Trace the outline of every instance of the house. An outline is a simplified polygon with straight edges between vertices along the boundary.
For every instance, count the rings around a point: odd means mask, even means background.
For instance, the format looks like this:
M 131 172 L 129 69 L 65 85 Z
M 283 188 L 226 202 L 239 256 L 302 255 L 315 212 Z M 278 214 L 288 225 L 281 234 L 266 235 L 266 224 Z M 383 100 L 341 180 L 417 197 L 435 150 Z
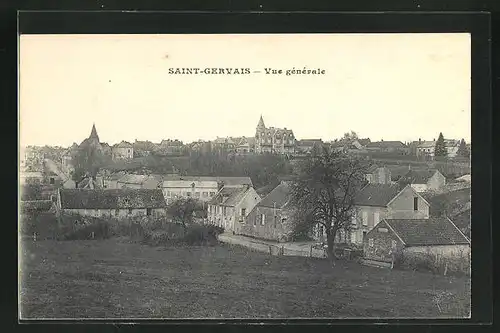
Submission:
M 255 152 L 254 147 L 255 149 L 255 138 L 251 138 L 241 137 L 237 142 L 235 149 L 238 154 L 243 154 L 243 155 Z
M 409 184 L 418 192 L 435 191 L 439 190 L 446 185 L 446 178 L 437 170 L 414 170 L 410 170 L 403 176 L 398 180 L 399 183 L 404 185 Z
M 350 235 L 348 235 L 342 231 L 339 234 L 339 241 L 349 243 L 362 244 L 363 240 L 368 232 L 383 219 L 425 219 L 429 218 L 429 210 L 430 204 L 417 192 L 412 187 L 408 185 L 403 188 L 398 184 L 367 184 L 359 193 L 355 198 Z
M 323 147 L 324 143 L 321 139 L 303 139 L 305 140 L 300 140 L 296 142 L 296 152 L 299 153 L 306 154 L 310 154 L 315 148 L 317 149 Z
M 140 157 L 144 156 L 148 156 L 155 152 L 158 148 L 156 144 L 150 141 L 138 141 L 137 138 L 133 144 L 133 149 L 134 155 Z
M 375 226 L 367 235 L 363 243 L 364 253 L 364 259 L 373 263 L 378 263 L 384 266 L 390 266 L 394 258 L 398 255 L 408 258 L 424 255 L 431 255 L 435 258 L 445 259 L 452 259 L 457 258 L 462 259 L 470 255 L 470 242 L 467 238 L 449 218 L 431 218 L 429 219 L 384 219 Z
M 112 159 L 116 161 L 116 160 L 131 159 L 134 157 L 134 151 L 133 146 L 130 142 L 123 141 L 118 144 L 115 144 L 112 148 Z
M 213 152 L 222 153 L 228 153 L 235 152 L 237 143 L 231 138 L 221 138 L 217 137 L 216 139 L 211 142 L 211 149 Z
M 459 149 L 460 145 L 460 140 L 450 139 L 445 139 L 445 145 L 447 153 L 447 157 L 452 158 L 453 158 L 457 157 L 457 153 Z
M 245 224 L 246 218 L 261 198 L 256 192 L 254 188 L 249 185 L 243 187 L 222 187 L 217 193 L 208 203 L 208 212 L 207 214 L 209 223 L 222 227 L 227 231 L 240 235 L 242 226 Z
M 144 175 L 130 174 L 126 174 L 117 180 L 117 188 L 121 188 L 144 189 L 153 189 L 160 188 L 161 186 L 162 179 L 161 175 Z
M 289 182 L 283 181 L 259 202 L 250 212 L 240 230 L 240 234 L 252 237 L 277 241 L 286 240 L 292 230 L 290 222 L 291 217 L 290 215 L 289 204 L 291 197 L 291 193 L 292 189 Z
M 20 172 L 19 177 L 19 181 L 21 186 L 27 183 L 42 183 L 44 179 L 43 173 L 41 172 Z
M 419 144 L 416 149 L 416 155 L 420 157 L 421 156 L 435 157 L 434 156 L 435 146 L 436 142 L 435 140 L 431 141 L 423 141 L 419 140 Z
M 390 184 L 391 182 L 391 170 L 385 166 L 373 165 L 369 167 L 365 176 L 367 181 L 370 183 L 386 184 Z
M 65 213 L 99 217 L 102 216 L 118 218 L 124 218 L 144 215 L 147 216 L 162 216 L 166 215 L 166 203 L 161 189 L 59 189 L 57 196 L 57 208 L 59 213 Z
M 219 189 L 219 184 L 215 179 L 209 180 L 202 180 L 191 177 L 186 178 L 180 177 L 169 177 L 164 179 L 161 186 L 164 196 L 168 203 L 179 198 L 194 198 L 206 202 L 215 196 Z
M 185 150 L 184 144 L 182 141 L 169 139 L 167 140 L 162 140 L 160 144 L 157 145 L 156 154 L 164 156 L 179 156 L 183 155 Z
M 384 140 L 377 142 L 371 142 L 366 145 L 366 150 L 370 152 L 399 153 L 397 154 L 406 155 L 410 152 L 408 148 L 405 144 L 400 141 L 382 141 Z
M 161 186 L 164 193 L 165 197 L 169 202 L 174 199 L 182 197 L 185 198 L 192 197 L 206 202 L 213 198 L 218 191 L 223 187 L 245 187 L 248 185 L 253 187 L 250 177 L 221 177 L 199 176 L 165 176 Z
M 256 128 L 255 141 L 255 152 L 259 154 L 265 153 L 280 154 L 284 155 L 289 154 L 293 154 L 295 151 L 296 141 L 292 130 L 286 128 L 280 129 L 282 128 L 266 127 L 265 125 L 262 116 L 261 116 Z

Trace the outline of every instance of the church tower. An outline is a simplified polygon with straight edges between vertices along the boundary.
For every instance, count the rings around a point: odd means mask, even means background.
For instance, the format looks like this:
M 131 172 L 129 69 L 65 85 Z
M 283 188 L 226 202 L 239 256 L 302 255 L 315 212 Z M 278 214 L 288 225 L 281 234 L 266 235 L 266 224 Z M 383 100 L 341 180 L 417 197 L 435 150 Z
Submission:
M 265 128 L 265 126 L 262 115 L 261 114 L 260 119 L 257 126 L 257 132 L 261 131 L 259 130 L 264 130 Z
M 92 128 L 91 133 L 89 137 L 89 139 L 91 139 L 96 140 L 99 144 L 100 140 L 99 142 L 99 137 L 98 135 L 95 127 L 95 123 L 94 123 Z
M 264 123 L 262 115 L 261 114 L 257 127 L 256 126 L 255 143 L 255 152 L 260 153 L 262 153 L 262 141 L 264 137 L 266 128 Z

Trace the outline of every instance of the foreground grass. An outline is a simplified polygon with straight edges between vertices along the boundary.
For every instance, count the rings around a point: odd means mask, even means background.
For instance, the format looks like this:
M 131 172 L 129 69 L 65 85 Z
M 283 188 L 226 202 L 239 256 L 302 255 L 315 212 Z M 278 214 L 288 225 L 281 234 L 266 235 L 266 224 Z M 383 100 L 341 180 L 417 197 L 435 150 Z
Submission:
M 157 248 L 116 240 L 55 242 L 57 241 L 23 242 L 21 256 L 21 315 L 22 319 L 49 318 L 285 318 L 312 317 L 351 318 L 355 317 L 386 318 L 461 317 L 469 315 L 469 280 L 413 272 L 393 271 L 343 262 L 331 267 L 326 260 L 300 257 L 274 257 L 242 248 L 225 246 L 182 248 Z

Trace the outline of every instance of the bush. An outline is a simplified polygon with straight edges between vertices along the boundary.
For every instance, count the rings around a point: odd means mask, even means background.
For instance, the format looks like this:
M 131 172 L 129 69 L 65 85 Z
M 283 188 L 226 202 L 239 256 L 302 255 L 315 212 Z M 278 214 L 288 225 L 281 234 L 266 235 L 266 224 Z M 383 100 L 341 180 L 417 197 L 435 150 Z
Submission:
M 98 239 L 107 239 L 112 235 L 108 221 L 96 217 L 92 217 L 68 214 L 60 216 L 61 222 L 60 226 L 56 232 L 56 239 L 61 240 L 75 240 Z
M 224 229 L 220 227 L 212 225 L 193 225 L 188 227 L 185 235 L 182 239 L 182 242 L 187 245 L 214 245 L 218 242 L 217 237 L 220 234 L 224 232 Z
M 443 258 L 435 255 L 428 252 L 428 253 L 405 255 L 399 254 L 395 256 L 394 267 L 404 269 L 408 269 L 442 275 L 446 273 L 446 275 L 466 276 L 470 276 L 470 258 L 463 254 L 452 257 Z

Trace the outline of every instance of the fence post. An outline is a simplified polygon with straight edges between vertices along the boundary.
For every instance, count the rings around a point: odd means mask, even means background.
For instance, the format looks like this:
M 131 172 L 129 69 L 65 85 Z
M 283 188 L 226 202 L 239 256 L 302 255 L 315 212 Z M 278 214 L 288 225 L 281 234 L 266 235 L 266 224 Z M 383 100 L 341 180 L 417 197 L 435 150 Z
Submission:
M 270 244 L 269 247 L 269 254 L 272 255 L 272 248 Z
M 313 250 L 313 246 L 311 244 L 310 246 L 310 257 L 312 257 Z
M 37 237 L 36 236 L 36 232 L 34 232 L 33 235 L 33 241 L 36 241 Z
M 444 276 L 446 276 L 448 267 L 448 262 L 446 261 L 445 263 Z
M 93 231 L 91 235 L 92 237 L 92 239 L 94 239 L 95 233 Z

